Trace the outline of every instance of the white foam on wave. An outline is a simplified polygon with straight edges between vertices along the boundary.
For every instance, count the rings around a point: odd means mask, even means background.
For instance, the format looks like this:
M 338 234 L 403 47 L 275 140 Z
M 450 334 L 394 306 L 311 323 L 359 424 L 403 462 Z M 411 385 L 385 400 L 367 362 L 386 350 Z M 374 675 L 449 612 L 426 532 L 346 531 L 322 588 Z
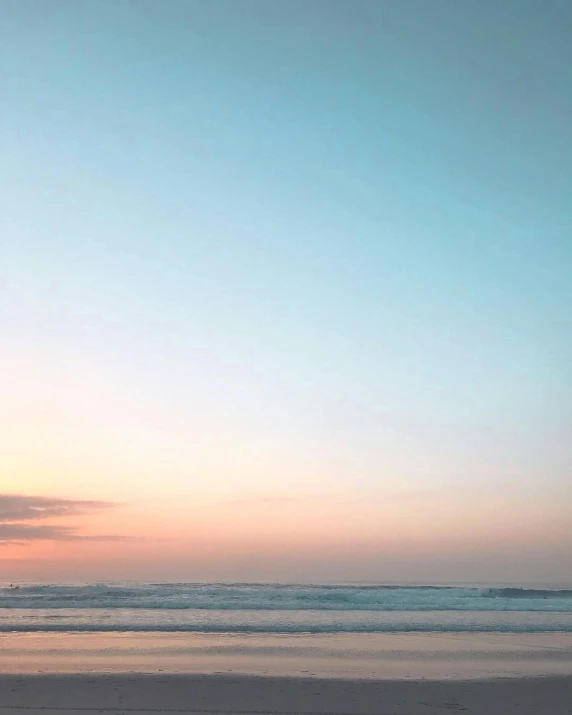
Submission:
M 344 586 L 269 584 L 179 584 L 105 585 L 32 585 L 0 589 L 0 608 L 36 609 L 41 608 L 61 609 L 76 608 L 90 609 L 225 610 L 261 610 L 382 611 L 505 611 L 572 612 L 572 589 L 482 588 L 425 586 Z

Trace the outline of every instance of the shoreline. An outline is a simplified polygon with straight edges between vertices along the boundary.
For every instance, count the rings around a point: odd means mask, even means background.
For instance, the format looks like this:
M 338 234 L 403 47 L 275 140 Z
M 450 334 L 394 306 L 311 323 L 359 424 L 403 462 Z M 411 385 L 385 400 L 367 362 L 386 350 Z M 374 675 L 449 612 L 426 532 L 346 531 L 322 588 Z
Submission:
M 164 673 L 196 675 L 217 674 L 252 676 L 376 680 L 461 680 L 509 677 L 572 676 L 572 633 L 521 634 L 474 633 L 344 634 L 281 634 L 97 633 L 4 633 L 0 634 L 0 674 L 79 674 Z
M 162 713 L 268 715 L 441 715 L 447 711 L 475 715 L 568 715 L 572 706 L 572 676 L 453 681 L 328 679 L 286 677 L 170 674 L 152 675 L 126 673 L 109 675 L 0 675 L 0 715 L 57 715 L 71 712 L 93 715 L 100 713 L 139 715 L 145 713 Z

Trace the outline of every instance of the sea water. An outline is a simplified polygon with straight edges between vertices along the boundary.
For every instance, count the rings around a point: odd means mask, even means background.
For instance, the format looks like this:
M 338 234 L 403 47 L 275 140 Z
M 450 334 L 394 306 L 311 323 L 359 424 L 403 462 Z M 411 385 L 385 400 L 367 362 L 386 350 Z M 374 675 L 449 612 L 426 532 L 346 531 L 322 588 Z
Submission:
M 166 632 L 279 634 L 404 633 L 461 633 L 529 633 L 572 632 L 572 589 L 561 587 L 534 588 L 530 587 L 406 585 L 359 584 L 355 585 L 212 583 L 114 583 L 62 585 L 63 584 L 5 584 L 0 589 L 0 632 Z

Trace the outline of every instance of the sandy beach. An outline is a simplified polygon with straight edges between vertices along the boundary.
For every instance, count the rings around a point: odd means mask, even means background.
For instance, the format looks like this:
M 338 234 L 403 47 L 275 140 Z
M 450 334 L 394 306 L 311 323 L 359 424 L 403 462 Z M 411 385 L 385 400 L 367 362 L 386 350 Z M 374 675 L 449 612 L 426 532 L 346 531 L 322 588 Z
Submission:
M 570 715 L 572 711 L 572 634 L 446 634 L 346 634 L 342 636 L 263 636 L 196 634 L 53 634 L 3 634 L 0 638 L 0 715 L 114 714 L 163 713 L 269 715 L 423 715 L 456 711 L 471 715 Z
M 572 676 L 572 633 L 511 634 L 475 633 L 379 634 L 213 634 L 163 633 L 61 633 L 0 633 L 0 673 L 5 675 L 120 674 L 142 673 L 147 674 L 213 675 L 376 680 L 458 680 L 535 677 Z
M 473 715 L 569 715 L 572 710 L 572 677 L 456 681 L 364 681 L 344 679 L 324 679 L 207 675 L 123 675 L 38 676 L 0 676 L 0 715 L 56 715 L 60 713 L 96 714 L 187 713 L 195 715 L 219 713 L 238 713 L 245 715 L 427 715 L 449 712 Z

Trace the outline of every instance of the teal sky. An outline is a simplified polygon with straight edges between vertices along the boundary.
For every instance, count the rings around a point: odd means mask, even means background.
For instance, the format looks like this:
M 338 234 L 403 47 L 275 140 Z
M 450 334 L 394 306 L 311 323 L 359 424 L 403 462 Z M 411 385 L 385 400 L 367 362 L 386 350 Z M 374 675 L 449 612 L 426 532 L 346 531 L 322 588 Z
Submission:
M 399 499 L 461 505 L 475 523 L 501 503 L 517 550 L 537 555 L 537 578 L 558 579 L 572 544 L 571 513 L 572 117 L 572 5 L 565 1 L 269 0 L 98 0 L 3 0 L 0 36 L 1 264 L 2 404 L 0 426 L 8 438 L 0 456 L 6 492 L 88 499 L 172 498 L 183 503 L 267 503 L 296 499 L 312 514 L 317 495 L 370 502 Z M 487 540 L 477 542 L 481 578 L 503 572 Z M 442 578 L 464 577 L 462 549 L 436 570 Z M 332 564 L 323 577 L 343 577 L 345 567 Z M 409 507 L 400 512 L 405 534 Z M 254 561 L 243 573 L 258 575 Z M 175 555 L 170 573 L 180 575 Z

